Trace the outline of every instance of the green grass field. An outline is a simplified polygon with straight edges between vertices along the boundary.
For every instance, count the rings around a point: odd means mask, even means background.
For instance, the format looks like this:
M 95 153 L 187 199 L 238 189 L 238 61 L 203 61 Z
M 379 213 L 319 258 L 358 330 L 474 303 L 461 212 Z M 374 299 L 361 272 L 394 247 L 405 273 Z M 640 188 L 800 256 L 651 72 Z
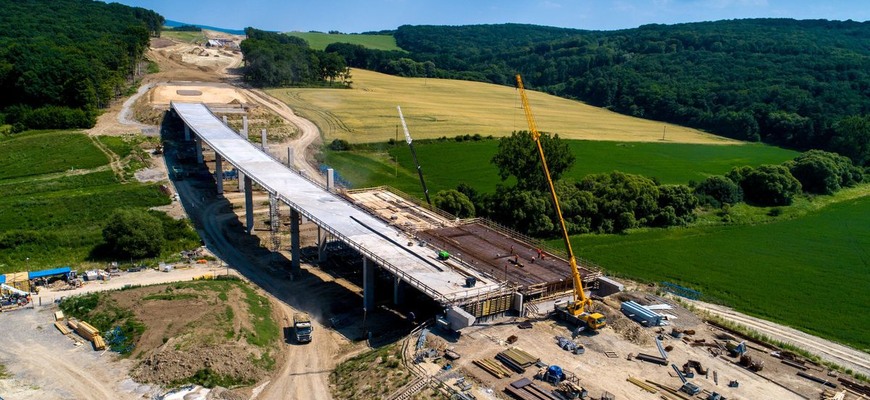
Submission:
M 35 132 L 19 134 L 0 140 L 0 180 L 4 180 L 63 172 L 78 169 L 88 169 L 107 164 L 106 156 L 96 148 L 87 136 L 76 133 L 48 131 Z
M 870 321 L 866 317 L 866 308 L 870 301 L 870 274 L 870 229 L 870 197 L 866 186 L 857 189 L 859 197 L 832 204 L 801 217 L 764 224 L 746 225 L 705 226 L 634 232 L 624 235 L 583 235 L 572 238 L 573 248 L 579 256 L 593 260 L 611 272 L 624 276 L 653 282 L 670 281 L 701 291 L 704 295 L 748 313 L 785 324 L 870 352 Z M 846 197 L 856 196 L 855 189 L 843 193 Z M 562 245 L 557 240 L 552 245 Z
M 657 178 L 665 184 L 686 184 L 691 180 L 699 181 L 711 175 L 723 174 L 735 166 L 769 164 L 777 164 L 795 157 L 797 152 L 759 144 L 733 146 L 663 143 L 636 143 L 602 142 L 569 140 L 569 145 L 577 160 L 565 178 L 579 180 L 589 174 L 610 172 L 615 170 Z M 499 181 L 496 167 L 489 162 L 497 150 L 498 140 L 464 141 L 449 140 L 444 142 L 416 142 L 415 146 L 431 195 L 440 190 L 455 188 L 459 183 L 465 183 L 483 192 L 492 192 Z M 423 196 L 410 151 L 402 140 L 396 147 L 380 152 L 328 152 L 325 162 L 356 188 L 389 185 L 411 194 Z M 397 179 L 394 159 L 400 160 Z
M 184 31 L 180 31 L 163 30 L 161 33 L 161 37 L 169 38 L 188 43 L 203 43 L 208 40 L 205 35 L 201 32 Z
M 271 89 L 269 93 L 287 103 L 298 113 L 316 123 L 327 141 L 343 139 L 356 143 L 384 142 L 393 137 L 400 123 L 396 106 L 401 106 L 413 139 L 435 138 L 469 134 L 505 136 L 514 131 L 528 129 L 517 91 L 511 87 L 468 81 L 398 77 L 359 69 L 352 69 L 353 89 L 293 88 Z M 679 143 L 734 144 L 738 142 L 680 126 L 626 116 L 582 103 L 528 90 L 529 99 L 540 131 L 559 133 L 564 138 L 576 139 L 636 142 L 661 142 L 664 130 L 665 142 Z
M 335 43 L 347 43 L 361 45 L 369 49 L 391 51 L 402 51 L 397 45 L 394 37 L 390 35 L 374 35 L 352 34 L 333 34 L 314 32 L 298 32 L 294 31 L 285 33 L 288 35 L 305 39 L 309 44 L 312 49 L 323 50 L 330 44 Z
M 26 133 L 0 139 L 0 192 L 4 193 L 0 201 L 0 273 L 26 271 L 28 264 L 31 270 L 68 265 L 76 266 L 89 261 L 92 249 L 102 242 L 102 226 L 106 218 L 115 208 L 124 207 L 148 208 L 169 203 L 169 199 L 158 190 L 157 185 L 136 183 L 121 184 L 108 166 L 108 157 L 98 150 L 85 134 L 68 131 Z M 125 147 L 109 139 L 113 147 L 120 150 Z M 182 239 L 171 247 L 190 245 Z

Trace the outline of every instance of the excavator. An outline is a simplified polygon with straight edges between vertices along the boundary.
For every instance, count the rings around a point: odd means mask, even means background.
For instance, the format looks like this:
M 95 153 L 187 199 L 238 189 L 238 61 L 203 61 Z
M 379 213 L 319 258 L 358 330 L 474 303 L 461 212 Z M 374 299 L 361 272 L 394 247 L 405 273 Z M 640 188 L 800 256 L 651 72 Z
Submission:
M 523 107 L 531 135 L 536 144 L 545 176 L 547 181 L 554 206 L 559 221 L 564 242 L 569 258 L 573 282 L 573 300 L 564 305 L 557 305 L 556 310 L 558 315 L 570 323 L 577 324 L 582 330 L 585 326 L 593 331 L 606 327 L 606 316 L 596 312 L 587 312 L 587 308 L 592 307 L 592 300 L 585 294 L 581 277 L 570 241 L 565 221 L 562 214 L 558 198 L 549 170 L 546 159 L 540 139 L 540 134 L 537 129 L 536 123 L 530 107 L 521 76 L 517 73 L 516 80 Z

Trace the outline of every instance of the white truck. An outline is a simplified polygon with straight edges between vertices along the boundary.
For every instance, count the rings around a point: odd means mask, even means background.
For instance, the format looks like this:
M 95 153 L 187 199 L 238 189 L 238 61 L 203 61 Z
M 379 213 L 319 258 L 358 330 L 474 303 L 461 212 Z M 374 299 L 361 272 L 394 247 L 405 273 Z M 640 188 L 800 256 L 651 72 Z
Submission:
M 312 336 L 313 326 L 311 322 L 310 317 L 305 313 L 295 313 L 293 319 L 294 327 L 297 343 L 307 343 L 312 340 Z

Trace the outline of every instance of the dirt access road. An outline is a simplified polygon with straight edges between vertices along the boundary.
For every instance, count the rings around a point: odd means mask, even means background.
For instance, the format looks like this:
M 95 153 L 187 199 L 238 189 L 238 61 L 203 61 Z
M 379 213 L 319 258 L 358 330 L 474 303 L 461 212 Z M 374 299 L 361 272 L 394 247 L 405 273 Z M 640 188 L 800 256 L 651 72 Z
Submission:
M 237 230 L 228 230 L 228 224 L 238 218 L 233 212 L 226 212 L 226 203 L 202 195 L 187 181 L 176 182 L 176 187 L 189 213 L 196 213 L 192 217 L 200 220 L 203 226 L 202 234 L 208 247 L 246 278 L 269 293 L 284 321 L 277 321 L 281 326 L 288 327 L 297 308 L 291 304 L 297 304 L 307 296 L 314 296 L 317 288 L 304 286 L 305 282 L 290 282 L 279 271 L 274 271 L 250 253 L 233 245 L 227 235 L 238 234 Z M 276 400 L 292 398 L 331 399 L 328 377 L 341 357 L 341 349 L 347 349 L 351 343 L 340 335 L 313 320 L 315 332 L 313 341 L 307 345 L 286 344 L 284 363 L 270 381 L 262 383 L 253 390 L 252 399 Z M 241 194 L 226 193 L 227 196 L 241 196 Z
M 699 309 L 745 326 L 778 341 L 791 344 L 808 351 L 819 356 L 824 360 L 853 370 L 866 376 L 870 376 L 870 355 L 855 349 L 832 342 L 797 330 L 792 328 L 761 319 L 745 315 L 723 306 L 691 300 L 692 305 Z
M 37 308 L 4 313 L 0 338 L 0 359 L 15 378 L 0 380 L 0 395 L 7 399 L 26 400 L 55 400 L 69 399 L 92 400 L 129 400 L 147 398 L 160 393 L 160 388 L 137 384 L 127 377 L 127 371 L 132 363 L 130 360 L 119 359 L 115 353 L 94 351 L 88 343 L 76 345 L 85 341 L 74 335 L 67 337 L 60 334 L 51 323 L 54 309 L 48 307 Z

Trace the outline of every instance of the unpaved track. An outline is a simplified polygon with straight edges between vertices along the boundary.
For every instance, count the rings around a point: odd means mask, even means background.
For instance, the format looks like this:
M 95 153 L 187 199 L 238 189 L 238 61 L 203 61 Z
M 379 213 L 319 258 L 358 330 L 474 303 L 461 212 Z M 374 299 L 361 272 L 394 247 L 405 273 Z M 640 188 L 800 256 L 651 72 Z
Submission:
M 52 319 L 49 310 L 40 308 L 36 310 L 21 310 L 3 316 L 4 329 L 0 329 L 0 358 L 15 376 L 22 388 L 12 388 L 12 394 L 0 393 L 7 399 L 43 400 L 64 399 L 99 400 L 121 400 L 142 398 L 142 394 L 155 391 L 149 386 L 125 383 L 127 361 L 106 362 L 117 357 L 112 352 L 96 352 L 87 344 L 77 347 L 73 345 L 73 341 L 60 334 L 49 321 Z
M 286 120 L 298 127 L 300 133 L 298 137 L 281 147 L 285 154 L 288 144 L 293 150 L 294 165 L 298 168 L 309 178 L 325 184 L 325 180 L 321 175 L 318 169 L 308 161 L 309 147 L 313 144 L 321 139 L 319 128 L 314 123 L 295 114 L 291 108 L 284 103 L 267 94 L 261 90 L 255 89 L 249 89 L 245 91 L 250 97 L 279 115 Z
M 743 325 L 775 340 L 795 345 L 821 357 L 822 359 L 853 370 L 866 376 L 870 376 L 870 354 L 865 353 L 794 329 L 789 327 L 739 313 L 727 307 L 701 302 L 693 301 L 692 304 L 697 308 L 722 317 L 726 319 Z
M 331 332 L 314 320 L 315 331 L 314 340 L 306 345 L 286 344 L 284 364 L 255 399 L 276 400 L 301 398 L 312 399 L 331 399 L 328 380 L 329 373 L 333 370 L 339 357 L 339 343 Z M 177 190 L 189 205 L 188 209 L 198 213 L 202 222 L 207 246 L 248 279 L 268 292 L 273 299 L 283 317 L 283 321 L 276 321 L 282 326 L 288 326 L 295 310 L 287 304 L 293 301 L 294 292 L 298 292 L 299 288 L 293 288 L 285 279 L 276 279 L 269 270 L 252 262 L 240 251 L 234 247 L 226 237 L 226 223 L 237 216 L 232 213 L 220 213 L 224 203 L 219 201 L 207 202 L 194 191 L 187 182 L 176 182 Z M 241 195 L 228 193 L 227 197 Z

